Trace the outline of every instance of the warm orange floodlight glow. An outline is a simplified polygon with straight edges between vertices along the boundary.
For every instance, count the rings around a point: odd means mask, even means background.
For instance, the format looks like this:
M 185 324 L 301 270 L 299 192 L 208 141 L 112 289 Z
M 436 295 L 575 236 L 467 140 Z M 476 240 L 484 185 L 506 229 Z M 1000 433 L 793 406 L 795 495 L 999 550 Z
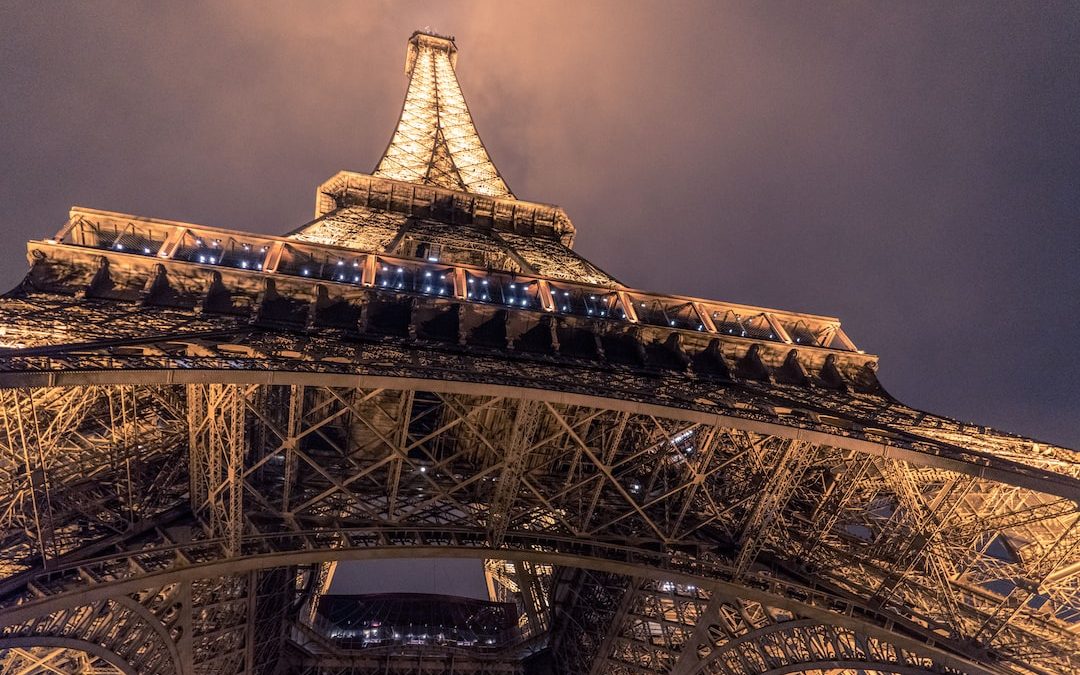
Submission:
M 399 121 L 388 148 L 375 170 L 374 175 L 398 180 L 421 183 L 496 197 L 514 197 L 491 161 L 474 126 L 455 73 L 456 49 L 453 39 L 417 32 L 410 40 L 405 69 L 411 79 Z

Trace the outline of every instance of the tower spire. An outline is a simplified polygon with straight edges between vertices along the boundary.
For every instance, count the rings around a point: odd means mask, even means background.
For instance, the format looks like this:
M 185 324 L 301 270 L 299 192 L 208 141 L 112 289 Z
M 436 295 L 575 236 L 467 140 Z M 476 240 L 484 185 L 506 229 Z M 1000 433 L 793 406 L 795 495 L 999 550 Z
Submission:
M 515 198 L 491 160 L 478 134 L 458 83 L 455 70 L 457 49 L 453 38 L 417 31 L 409 39 L 405 69 L 409 77 L 409 85 L 397 127 L 385 152 L 372 174 L 377 176 L 504 198 Z

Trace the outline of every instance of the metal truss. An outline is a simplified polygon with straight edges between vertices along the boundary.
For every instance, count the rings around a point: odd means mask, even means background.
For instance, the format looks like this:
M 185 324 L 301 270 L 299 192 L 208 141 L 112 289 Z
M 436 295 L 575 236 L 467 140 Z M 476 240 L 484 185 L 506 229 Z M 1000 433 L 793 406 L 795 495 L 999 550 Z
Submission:
M 570 250 L 575 229 L 561 208 L 515 200 L 482 146 L 456 81 L 454 40 L 416 32 L 408 52 L 409 89 L 397 130 L 373 177 L 343 171 L 319 187 L 315 221 L 286 239 L 80 209 L 53 239 L 30 243 L 31 270 L 22 286 L 0 300 L 0 675 L 57 672 L 177 674 L 573 674 L 772 675 L 795 672 L 1006 675 L 1080 672 L 1080 462 L 1073 451 L 915 410 L 889 397 L 875 377 L 876 358 L 855 348 L 836 319 L 636 290 L 622 285 Z M 461 556 L 483 560 L 490 596 L 519 608 L 517 634 L 503 646 L 420 644 L 345 648 L 320 631 L 318 607 L 339 560 Z
M 190 581 L 169 583 L 82 604 L 77 604 L 19 623 L 6 625 L 0 633 L 0 649 L 11 647 L 3 662 L 8 667 L 20 644 L 63 650 L 55 658 L 74 659 L 79 653 L 102 660 L 123 673 L 175 673 L 186 674 L 256 672 L 270 672 L 283 647 L 289 585 L 288 570 L 276 569 L 238 576 L 201 578 Z
M 246 452 L 244 401 L 242 388 L 237 385 L 213 385 L 203 387 L 190 384 L 187 389 L 190 477 L 192 508 L 197 513 L 206 513 L 210 536 L 223 538 L 228 554 L 238 553 L 243 526 L 243 488 L 242 481 Z
M 125 672 L 125 670 L 88 651 L 80 651 L 63 646 L 53 647 L 20 647 L 10 646 L 0 670 L 3 675 L 27 675 L 31 673 L 55 673 L 59 674 L 76 673 L 87 675 L 114 675 Z
M 751 601 L 725 598 L 696 586 L 663 581 L 592 574 L 584 576 L 575 591 L 581 601 L 568 608 L 579 626 L 603 636 L 603 641 L 584 655 L 592 664 L 589 672 L 618 674 L 651 673 L 736 675 L 748 672 L 768 673 L 827 671 L 918 673 L 960 673 L 964 671 L 849 628 L 802 618 L 790 611 Z M 597 616 L 597 606 L 607 608 L 607 612 Z M 586 627 L 589 618 L 601 624 Z M 577 646 L 588 641 L 579 637 Z
M 276 660 L 299 604 L 319 586 L 316 563 L 322 560 L 391 555 L 440 555 L 440 550 L 521 563 L 510 576 L 532 611 L 525 611 L 533 635 L 589 623 L 567 608 L 566 593 L 587 598 L 591 613 L 604 606 L 600 591 L 564 590 L 546 574 L 531 582 L 528 571 L 576 566 L 628 577 L 608 588 L 610 612 L 588 658 L 629 664 L 627 672 L 685 672 L 684 642 L 697 654 L 734 653 L 699 623 L 720 611 L 712 593 L 788 612 L 793 623 L 767 635 L 794 645 L 785 654 L 790 663 L 875 663 L 892 653 L 897 672 L 984 672 L 973 665 L 994 652 L 993 667 L 1040 673 L 1039 663 L 1063 673 L 1077 666 L 1060 646 L 1075 641 L 1066 619 L 1076 604 L 1075 502 L 965 474 L 714 424 L 598 407 L 483 393 L 483 386 L 455 394 L 409 389 L 266 385 L 189 384 L 6 390 L 5 465 L 27 477 L 4 496 L 3 512 L 24 514 L 23 531 L 5 540 L 7 635 L 60 637 L 63 628 L 116 653 L 141 672 L 168 672 L 181 650 L 190 650 L 193 672 L 262 672 L 251 663 Z M 93 627 L 138 624 L 144 653 L 129 654 Z M 89 529 L 116 522 L 112 535 L 84 551 L 56 522 Z M 121 497 L 88 503 L 74 499 L 86 474 Z M 126 449 L 109 464 L 84 464 L 82 449 L 92 438 L 98 447 Z M 159 627 L 143 613 L 121 621 L 128 604 L 115 604 L 120 596 L 156 606 Z M 735 662 L 775 663 L 741 653 L 730 662 L 711 656 L 707 672 L 737 672 Z M 99 417 L 70 414 L 79 405 L 112 413 L 108 428 Z M 205 632 L 175 629 L 188 607 Z M 32 456 L 39 439 L 48 439 L 52 462 Z M 771 654 L 764 633 L 744 649 Z M 172 472 L 129 470 L 159 464 Z M 229 495 L 242 492 L 239 515 Z M 79 501 L 78 517 L 62 507 Z M 311 570 L 297 577 L 288 566 Z M 192 593 L 189 605 L 174 598 Z
M 551 621 L 551 602 L 550 595 L 552 567 L 523 560 L 515 561 L 499 559 L 487 559 L 485 563 L 485 576 L 488 586 L 489 595 L 492 599 L 503 602 L 513 602 L 518 606 L 520 621 L 519 627 L 522 639 L 533 643 L 528 649 L 533 650 L 546 645 Z

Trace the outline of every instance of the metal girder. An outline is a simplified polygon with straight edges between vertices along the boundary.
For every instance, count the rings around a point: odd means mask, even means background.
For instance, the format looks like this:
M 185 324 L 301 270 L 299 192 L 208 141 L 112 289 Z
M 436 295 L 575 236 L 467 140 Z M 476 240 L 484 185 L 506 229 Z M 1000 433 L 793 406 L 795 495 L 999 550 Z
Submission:
M 60 639 L 44 644 L 29 640 L 21 640 L 16 638 L 0 643 L 0 672 L 4 675 L 27 675 L 44 673 L 92 675 L 137 675 L 126 663 L 113 661 L 111 656 L 93 644 L 77 640 Z
M 511 521 L 513 505 L 522 487 L 521 482 L 529 457 L 528 453 L 541 422 L 543 407 L 537 402 L 523 399 L 518 402 L 510 424 L 506 430 L 505 439 L 496 446 L 500 453 L 501 468 L 496 479 L 496 486 L 492 501 L 489 506 L 488 527 L 492 545 L 499 548 Z
M 243 478 L 247 448 L 245 432 L 246 426 L 245 388 L 239 385 L 187 385 L 189 451 L 192 509 L 206 520 L 209 536 L 221 539 L 226 555 L 237 555 L 244 526 L 243 497 L 244 493 Z
M 621 598 L 611 614 L 602 639 L 599 643 L 589 671 L 589 675 L 601 675 L 609 671 L 612 665 L 609 660 L 609 655 L 612 651 L 618 636 L 618 628 L 623 625 L 632 609 L 638 588 L 642 582 L 641 578 L 631 577 L 626 580 L 626 587 Z
M 959 474 L 879 458 L 852 463 L 854 455 L 819 445 L 811 454 L 792 441 L 650 415 L 492 396 L 367 389 L 225 386 L 192 391 L 124 386 L 47 399 L 34 390 L 39 413 L 52 421 L 79 400 L 97 401 L 111 428 L 101 447 L 130 447 L 136 429 L 158 427 L 157 448 L 142 448 L 147 458 L 162 453 L 184 463 L 186 449 L 174 439 L 192 438 L 218 450 L 218 459 L 193 453 L 187 471 L 170 474 L 176 485 L 156 484 L 160 493 L 181 498 L 195 470 L 214 477 L 193 506 L 206 510 L 213 496 L 224 513 L 235 480 L 252 498 L 241 501 L 243 528 L 228 554 L 222 532 L 190 520 L 186 536 L 155 543 L 148 533 L 111 544 L 113 552 L 89 564 L 70 556 L 44 577 L 12 578 L 10 589 L 34 588 L 30 606 L 53 597 L 83 597 L 95 587 L 135 588 L 168 578 L 176 555 L 189 564 L 227 564 L 231 555 L 250 571 L 289 551 L 310 553 L 310 557 L 281 559 L 301 565 L 352 556 L 364 548 L 374 553 L 454 551 L 457 544 L 490 546 L 494 558 L 535 562 L 586 545 L 584 558 L 609 564 L 632 554 L 639 578 L 695 569 L 695 584 L 704 589 L 709 578 L 724 578 L 746 590 L 761 580 L 740 558 L 752 532 L 758 563 L 771 574 L 815 572 L 815 584 L 835 583 L 836 599 L 884 594 L 910 608 L 911 614 L 889 610 L 892 622 L 926 623 L 969 640 L 972 626 L 996 620 L 1004 624 L 985 645 L 1015 650 L 1016 659 L 1054 658 L 1053 641 L 1064 639 L 1044 611 L 1016 610 L 985 586 L 1000 578 L 1064 568 L 1072 560 L 1071 527 L 1077 512 L 1051 498 Z M 120 488 L 121 501 L 103 503 L 128 522 L 148 507 L 128 500 L 144 496 L 142 479 L 127 476 L 133 462 L 117 461 L 96 469 L 96 479 Z M 512 579 L 519 588 L 538 588 L 524 605 L 534 635 L 545 628 L 545 586 L 532 584 L 523 563 Z M 241 637 L 230 637 L 240 660 L 252 661 L 251 596 L 244 595 L 243 609 L 233 614 Z M 53 442 L 61 475 L 67 445 L 102 419 L 82 415 L 70 430 L 54 425 Z M 988 536 L 1005 536 L 1021 555 L 1015 562 L 992 560 L 985 543 Z M 505 503 L 506 525 L 498 542 L 493 541 L 487 504 Z M 12 543 L 5 558 L 31 566 L 39 548 Z M 784 553 L 806 539 L 818 542 L 799 559 L 785 562 Z M 1069 575 L 1040 579 L 1042 592 L 1076 583 Z M 508 476 L 517 482 L 512 501 L 498 498 Z M 277 413 L 253 414 L 251 407 L 282 401 Z M 195 640 L 190 647 L 193 657 L 218 649 Z M 1063 590 L 1050 600 L 1066 610 L 1071 597 Z M 947 557 L 951 561 L 944 578 L 936 561 Z M 51 498 L 66 501 L 70 482 Z M 657 545 L 671 552 L 658 557 L 648 547 Z M 1013 612 L 1007 623 L 1000 620 L 1003 605 Z M 40 401 L 55 400 L 56 417 Z M 508 469 L 510 444 L 517 468 Z M 626 549 L 604 541 L 632 543 Z M 229 462 L 243 467 L 229 474 Z M 900 550 L 888 542 L 908 542 Z
M 89 670 L 189 675 L 277 673 L 284 665 L 304 673 L 521 673 L 546 655 L 561 672 L 757 675 L 829 670 L 935 675 L 1080 672 L 1080 463 L 1071 451 L 917 411 L 888 397 L 875 377 L 876 357 L 857 350 L 835 319 L 630 289 L 571 251 L 574 227 L 559 207 L 516 200 L 489 159 L 457 85 L 454 39 L 417 31 L 409 40 L 409 86 L 397 129 L 373 177 L 343 171 L 319 187 L 316 221 L 282 238 L 76 208 L 56 239 L 31 243 L 32 268 L 22 287 L 0 300 L 0 666 L 14 672 Z M 435 644 L 344 649 L 321 627 L 318 607 L 337 562 L 407 556 L 485 558 L 491 596 L 516 602 L 522 616 L 506 647 Z
M 961 445 L 941 443 L 928 439 L 909 445 L 902 436 L 869 435 L 818 423 L 807 423 L 803 411 L 825 403 L 798 402 L 763 394 L 761 399 L 739 397 L 737 389 L 711 388 L 697 390 L 688 382 L 661 392 L 670 405 L 657 405 L 655 397 L 623 390 L 616 396 L 597 394 L 604 390 L 603 377 L 593 381 L 585 374 L 540 368 L 494 374 L 490 369 L 504 367 L 485 360 L 446 364 L 433 371 L 381 371 L 379 364 L 366 363 L 361 372 L 337 372 L 333 362 L 299 361 L 283 372 L 267 372 L 221 357 L 189 357 L 174 362 L 141 358 L 133 360 L 108 357 L 55 364 L 48 360 L 37 365 L 63 365 L 61 371 L 5 373 L 0 359 L 0 388 L 141 384 L 149 378 L 164 385 L 214 382 L 263 385 L 290 384 L 347 388 L 356 386 L 359 378 L 365 388 L 412 388 L 441 393 L 483 393 L 514 398 L 523 396 L 558 403 L 568 403 L 710 424 L 803 441 L 950 471 L 1080 501 L 1080 469 L 1074 459 L 1063 471 L 1058 468 L 1069 452 L 1058 448 L 1049 462 L 1031 454 L 1024 459 L 1032 465 L 1022 464 L 1012 455 L 1017 441 L 1005 437 L 998 446 L 1001 457 L 966 451 Z M 891 419 L 927 418 L 925 414 L 877 399 L 873 412 L 848 404 L 836 404 L 850 412 L 853 423 L 873 427 L 890 424 Z M 456 379 L 456 372 L 489 372 L 490 379 L 481 383 Z M 409 361 L 410 352 L 387 349 L 380 356 Z M 654 385 L 624 377 L 623 383 L 648 392 Z M 89 372 L 65 370 L 70 365 L 93 370 Z M 335 344 L 333 351 L 337 354 L 343 348 Z M 952 422 L 936 418 L 935 423 Z
M 855 672 L 922 673 L 950 674 L 968 671 L 956 664 L 936 660 L 852 629 L 801 618 L 791 612 L 753 602 L 726 599 L 703 588 L 670 582 L 628 581 L 615 608 L 606 611 L 610 624 L 598 631 L 596 623 L 583 622 L 590 604 L 570 603 L 562 611 L 581 617 L 573 621 L 579 628 L 591 631 L 604 639 L 578 640 L 578 644 L 594 645 L 593 672 L 619 674 L 669 672 L 680 675 L 696 674 L 739 675 L 750 673 L 812 672 L 818 669 L 843 669 Z M 577 594 L 594 602 L 600 588 L 612 586 L 612 580 L 589 575 L 578 580 L 591 590 L 577 590 Z M 572 667 L 573 661 L 566 661 L 564 667 Z
M 162 619 L 135 599 L 123 595 L 109 600 L 101 600 L 85 605 L 78 605 L 17 624 L 5 626 L 0 636 L 0 659 L 4 658 L 4 649 L 9 646 L 44 647 L 55 646 L 91 654 L 107 661 L 124 672 L 153 673 L 183 673 L 175 645 L 167 628 L 162 628 Z
M 803 474 L 814 458 L 816 448 L 794 441 L 788 441 L 782 447 L 775 462 L 762 463 L 762 468 L 767 470 L 757 499 L 743 526 L 740 538 L 740 548 L 735 561 L 735 567 L 740 573 L 746 571 L 753 563 L 759 552 L 766 544 L 773 521 L 782 516 L 786 508 L 786 504 L 802 481 Z
M 694 623 L 686 645 L 681 649 L 676 661 L 670 671 L 670 675 L 691 675 L 701 667 L 702 658 L 712 651 L 712 638 L 710 632 L 710 625 L 719 625 L 724 604 L 719 594 L 713 594 L 709 599 Z M 706 646 L 703 651 L 698 645 Z

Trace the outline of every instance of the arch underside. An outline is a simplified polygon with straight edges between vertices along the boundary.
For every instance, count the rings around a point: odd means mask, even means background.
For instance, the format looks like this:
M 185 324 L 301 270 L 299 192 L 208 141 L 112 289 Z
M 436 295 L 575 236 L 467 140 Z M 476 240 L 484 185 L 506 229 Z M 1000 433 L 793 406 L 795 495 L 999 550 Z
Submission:
M 339 549 L 321 554 L 354 560 L 406 555 L 506 556 L 523 565 L 526 560 L 553 565 L 557 572 L 548 590 L 554 595 L 567 595 L 565 606 L 550 614 L 552 649 L 558 672 L 747 674 L 845 668 L 860 672 L 952 674 L 993 672 L 865 622 L 752 589 L 734 592 L 766 600 L 749 600 L 733 595 L 731 585 L 714 586 L 710 579 L 675 573 L 659 574 L 650 564 L 603 561 L 556 554 L 486 549 L 479 543 L 475 550 L 376 548 L 361 551 Z M 283 610 L 300 592 L 289 585 L 299 569 L 323 556 L 310 552 L 219 561 L 183 570 L 168 570 L 69 598 L 50 601 L 34 618 L 2 628 L 0 640 L 0 673 L 26 662 L 25 650 L 49 647 L 58 672 L 85 672 L 64 669 L 59 652 L 86 652 L 123 673 L 346 672 L 442 672 L 452 662 L 457 673 L 520 672 L 520 649 L 480 656 L 428 648 L 337 651 L 299 639 L 303 651 L 283 660 L 283 637 L 270 621 L 289 621 Z M 124 592 L 149 581 L 155 586 L 133 593 Z M 98 594 L 111 598 L 77 604 Z M 419 660 L 430 670 L 411 671 Z M 603 641 L 601 652 L 588 643 Z M 799 609 L 816 618 L 800 618 Z
M 24 675 L 30 673 L 77 673 L 89 675 L 138 675 L 137 671 L 117 655 L 92 642 L 65 638 L 36 637 L 31 639 L 16 638 L 0 640 L 0 673 L 7 675 Z
M 534 610 L 523 626 L 560 664 L 588 662 L 592 672 L 751 673 L 837 670 L 892 672 L 1068 672 L 1078 668 L 1068 614 L 1076 603 L 1076 506 L 1048 473 L 1043 491 L 1013 484 L 1045 479 L 1035 468 L 1011 465 L 994 474 L 949 446 L 882 445 L 817 424 L 790 425 L 785 413 L 724 398 L 723 405 L 670 405 L 655 385 L 651 397 L 606 397 L 558 390 L 420 377 L 275 372 L 271 383 L 244 371 L 109 370 L 6 373 L 2 395 L 5 490 L 2 496 L 3 636 L 92 640 L 145 672 L 257 672 L 289 655 L 298 672 L 334 672 L 330 657 L 297 657 L 294 625 L 322 560 L 422 556 L 462 556 L 511 561 L 535 572 Z M 143 651 L 127 654 L 92 627 L 124 616 Z M 389 665 L 367 654 L 344 654 L 354 672 Z M 591 597 L 613 605 L 603 617 L 568 599 Z M 483 662 L 476 672 L 508 672 Z

